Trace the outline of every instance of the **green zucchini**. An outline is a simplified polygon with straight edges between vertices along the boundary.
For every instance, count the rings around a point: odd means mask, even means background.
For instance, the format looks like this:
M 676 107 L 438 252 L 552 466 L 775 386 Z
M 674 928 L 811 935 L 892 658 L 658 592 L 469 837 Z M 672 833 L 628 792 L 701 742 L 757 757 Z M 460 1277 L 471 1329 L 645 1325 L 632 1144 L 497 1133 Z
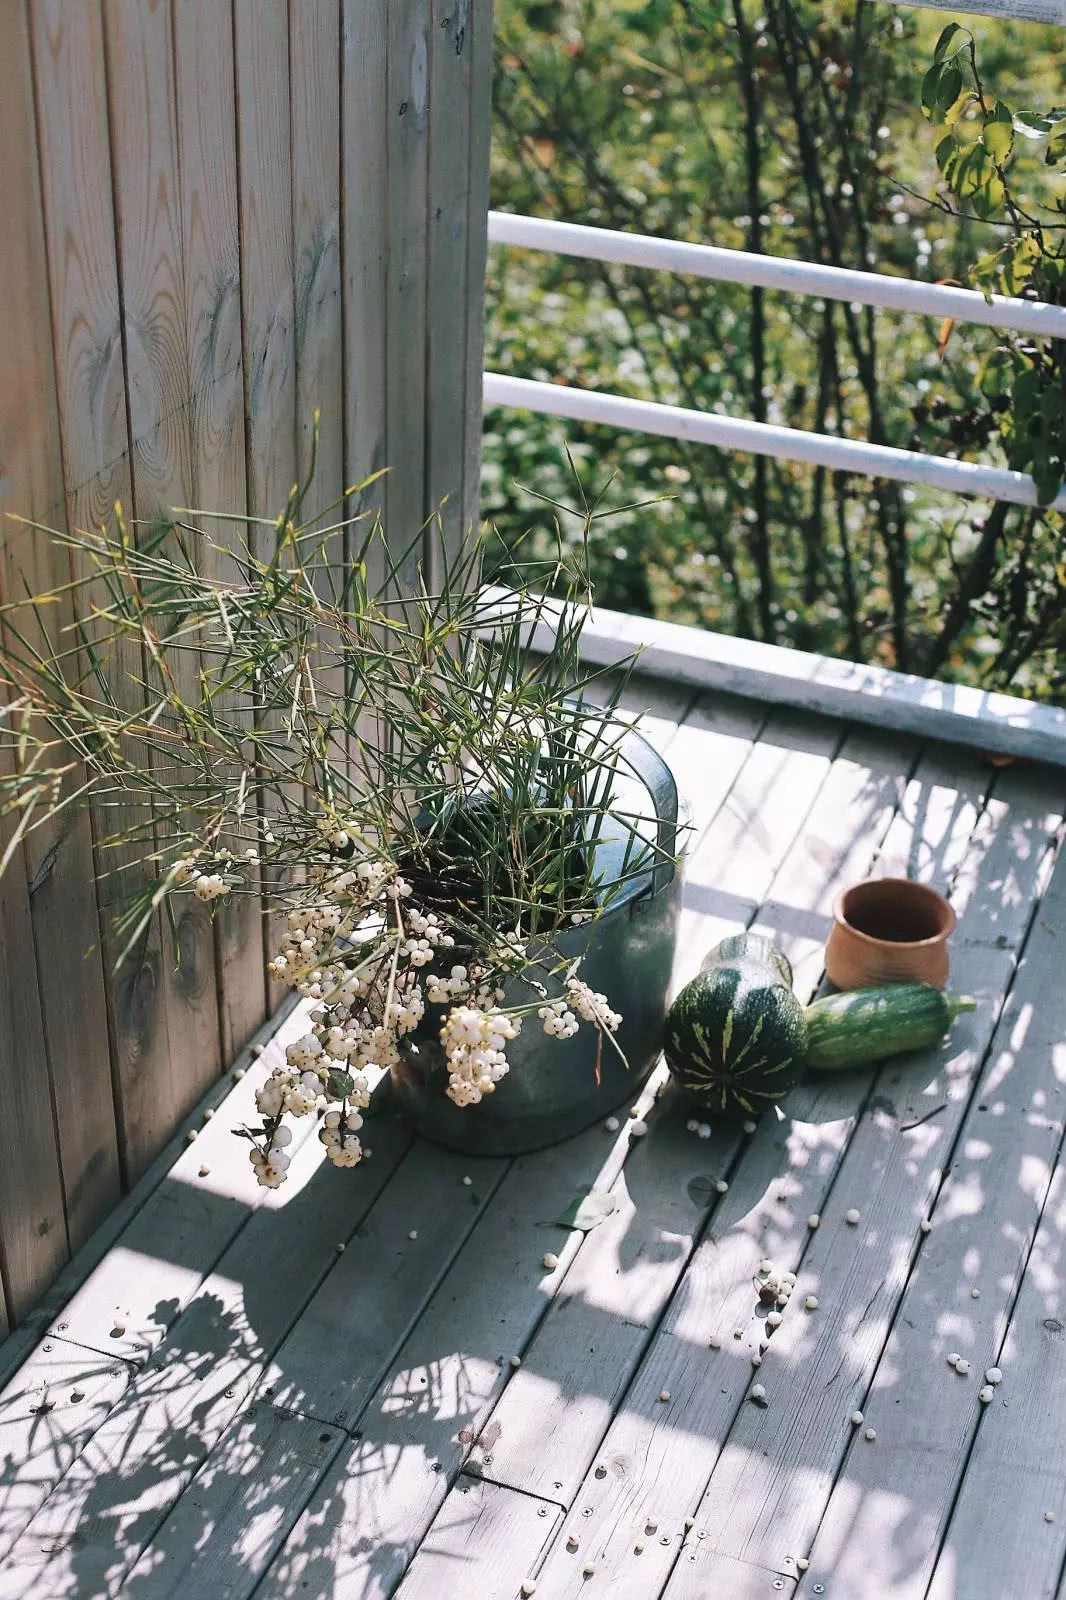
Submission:
M 806 1008 L 807 1040 L 807 1065 L 820 1071 L 863 1066 L 902 1052 L 935 1046 L 945 1035 L 958 1014 L 975 1009 L 976 1001 L 970 996 L 951 996 L 927 984 L 903 983 L 894 985 L 839 993 L 821 998 Z

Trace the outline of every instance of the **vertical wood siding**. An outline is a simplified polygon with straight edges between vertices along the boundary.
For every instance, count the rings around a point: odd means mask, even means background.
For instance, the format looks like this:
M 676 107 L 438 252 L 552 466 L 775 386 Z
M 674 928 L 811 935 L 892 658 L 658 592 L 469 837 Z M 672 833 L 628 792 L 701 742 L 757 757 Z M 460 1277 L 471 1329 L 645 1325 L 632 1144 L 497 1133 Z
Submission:
M 61 526 L 92 527 L 110 519 L 116 502 L 146 521 L 184 505 L 273 517 L 309 461 L 315 412 L 321 417 L 314 505 L 323 511 L 374 469 L 390 467 L 388 479 L 348 507 L 382 506 L 397 551 L 444 505 L 423 546 L 432 565 L 442 535 L 453 545 L 476 514 L 492 0 L 8 0 L 0 9 L 0 189 L 6 214 L 0 268 L 6 334 L 0 344 L 0 509 Z M 103 820 L 87 814 L 26 846 L 0 884 L 0 1331 L 19 1320 L 267 1012 L 260 908 L 247 896 L 212 919 L 197 902 L 182 907 L 176 964 L 171 936 L 157 920 L 134 960 L 115 972 L 109 922 L 125 873 L 94 883 L 94 848 Z M 57 554 L 5 515 L 0 526 L 0 595 L 26 578 L 39 587 L 64 581 Z

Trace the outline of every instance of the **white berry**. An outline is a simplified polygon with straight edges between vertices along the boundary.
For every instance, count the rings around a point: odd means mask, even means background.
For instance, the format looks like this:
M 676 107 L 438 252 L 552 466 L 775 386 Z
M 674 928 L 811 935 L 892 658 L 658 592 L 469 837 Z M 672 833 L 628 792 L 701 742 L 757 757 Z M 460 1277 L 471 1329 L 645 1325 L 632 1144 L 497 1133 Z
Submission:
M 633 1138 L 640 1138 L 644 1136 L 648 1133 L 648 1124 L 642 1119 L 639 1118 L 631 1122 L 630 1131 Z
M 850 1208 L 845 1215 L 845 1221 L 851 1226 L 855 1226 L 859 1223 L 861 1215 L 860 1211 L 856 1208 Z
M 982 1404 L 988 1404 L 994 1399 L 994 1387 L 988 1384 L 980 1388 L 978 1398 Z
M 812 1294 L 806 1297 L 804 1303 L 807 1310 L 812 1311 L 818 1308 L 819 1303 L 817 1297 Z
M 1003 1375 L 1001 1369 L 994 1366 L 986 1370 L 985 1376 L 986 1382 L 994 1386 L 999 1384 L 1002 1380 Z
M 874 1442 L 877 1436 L 875 1428 L 866 1428 L 864 1436 L 867 1442 Z
M 545 1270 L 552 1271 L 557 1268 L 559 1259 L 557 1255 L 551 1252 L 547 1252 L 542 1259 L 542 1264 Z
M 816 1230 L 820 1225 L 820 1214 L 814 1213 L 807 1218 L 807 1227 L 811 1230 Z
M 864 1419 L 863 1412 L 860 1410 L 855 1410 L 851 1415 L 850 1420 L 852 1425 L 857 1427 L 861 1425 Z

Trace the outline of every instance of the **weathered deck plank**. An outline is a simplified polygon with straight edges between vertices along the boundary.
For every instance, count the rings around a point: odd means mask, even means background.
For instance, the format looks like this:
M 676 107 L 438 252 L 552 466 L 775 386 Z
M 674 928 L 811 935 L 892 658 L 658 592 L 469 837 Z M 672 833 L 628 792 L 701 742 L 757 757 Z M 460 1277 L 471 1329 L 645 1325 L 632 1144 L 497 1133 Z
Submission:
M 35 1351 L 0 1393 L 0 1554 L 3 1558 L 128 1386 L 131 1371 L 123 1360 L 88 1354 L 61 1341 L 48 1341 Z
M 734 1126 L 706 1143 L 692 1139 L 677 1116 L 671 1116 L 631 1156 L 613 1189 L 617 1210 L 588 1237 L 469 1461 L 468 1470 L 527 1494 L 570 1504 L 680 1275 L 718 1198 L 714 1185 L 728 1171 L 742 1138 Z
M 478 1596 L 478 1600 L 512 1600 L 516 1592 L 513 1571 L 534 1571 L 542 1548 L 555 1532 L 563 1512 L 557 1506 L 485 1481 L 467 1477 L 461 1479 L 433 1522 L 420 1551 L 397 1592 L 397 1600 L 437 1600 L 456 1592 Z
M 165 1600 L 169 1597 L 210 1596 L 212 1600 L 225 1600 L 247 1592 L 247 1573 L 264 1569 L 285 1539 L 318 1479 L 346 1438 L 342 1431 L 257 1400 L 228 1429 L 122 1587 L 124 1600 Z
M 928 1593 L 930 1600 L 956 1600 L 957 1596 L 1016 1593 L 1030 1600 L 1052 1600 L 1063 1593 L 1060 1583 L 1066 1551 L 1066 1470 L 1062 1446 L 1066 1431 L 1066 1362 L 1063 1357 L 1066 1305 L 1063 1270 L 1066 1235 L 1066 1168 L 1060 1160 L 1014 1309 L 1006 1341 L 997 1362 L 1004 1374 L 1003 1383 L 983 1417 Z M 1054 1048 L 1062 1081 L 1062 1035 Z M 990 1510 L 994 1516 L 995 1538 L 988 1538 Z M 975 1360 L 976 1383 L 983 1379 Z

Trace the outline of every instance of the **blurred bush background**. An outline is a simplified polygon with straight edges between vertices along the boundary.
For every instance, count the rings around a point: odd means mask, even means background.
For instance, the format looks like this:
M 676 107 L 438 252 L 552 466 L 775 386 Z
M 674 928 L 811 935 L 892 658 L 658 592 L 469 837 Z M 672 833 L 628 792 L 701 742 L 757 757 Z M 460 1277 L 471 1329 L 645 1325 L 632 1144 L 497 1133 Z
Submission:
M 861 0 L 497 0 L 493 205 L 504 210 L 940 281 L 967 283 L 973 262 L 1004 236 L 1003 226 L 968 215 L 942 186 L 934 153 L 936 134 L 922 114 L 922 87 L 946 14 Z M 597 523 L 591 550 L 598 599 L 607 606 L 859 660 L 1061 700 L 1066 692 L 1066 547 L 1061 516 L 518 412 L 486 412 L 483 508 L 510 546 L 529 528 L 547 530 L 545 509 L 524 488 L 572 502 L 568 444 L 586 491 L 606 489 L 606 504 L 672 497 Z M 489 266 L 488 369 L 982 461 L 1005 460 L 983 372 L 997 345 L 993 330 L 493 246 Z M 1004 100 L 1054 107 L 1066 62 L 1062 29 L 959 15 L 975 37 L 982 78 Z M 1015 140 L 1010 175 L 1051 229 L 1062 228 L 1062 177 L 1039 146 Z

